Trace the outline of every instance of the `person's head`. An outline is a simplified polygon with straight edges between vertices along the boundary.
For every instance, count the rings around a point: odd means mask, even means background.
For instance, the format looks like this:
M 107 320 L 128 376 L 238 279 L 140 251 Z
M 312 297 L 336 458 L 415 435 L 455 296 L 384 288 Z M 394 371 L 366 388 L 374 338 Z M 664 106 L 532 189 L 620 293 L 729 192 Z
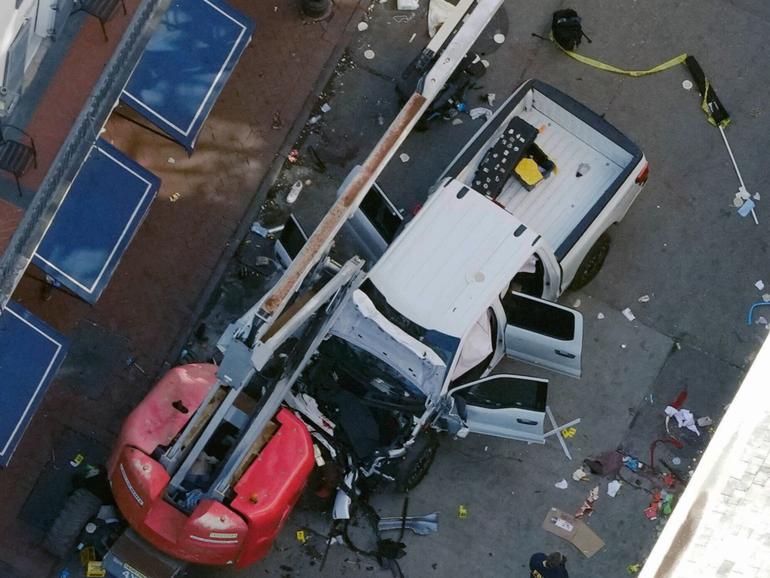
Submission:
M 551 552 L 547 557 L 546 562 L 548 568 L 554 568 L 565 567 L 567 559 L 564 555 L 559 552 Z

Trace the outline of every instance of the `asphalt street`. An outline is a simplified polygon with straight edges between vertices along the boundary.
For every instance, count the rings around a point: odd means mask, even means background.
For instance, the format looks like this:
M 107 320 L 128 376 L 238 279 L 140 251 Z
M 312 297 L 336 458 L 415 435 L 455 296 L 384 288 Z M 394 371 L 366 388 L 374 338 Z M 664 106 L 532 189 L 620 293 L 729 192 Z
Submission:
M 770 221 L 767 152 L 770 148 L 770 119 L 766 87 L 770 85 L 770 49 L 763 40 L 770 23 L 770 6 L 760 0 L 649 2 L 599 0 L 592 2 L 505 2 L 504 12 L 497 15 L 475 47 L 491 65 L 477 87 L 466 95 L 469 108 L 484 105 L 483 96 L 494 92 L 498 104 L 528 77 L 546 81 L 597 111 L 642 147 L 652 167 L 648 184 L 622 223 L 611 230 L 612 249 L 600 275 L 580 292 L 566 292 L 561 302 L 580 309 L 586 322 L 581 380 L 551 376 L 550 401 L 559 422 L 581 417 L 575 436 L 567 441 L 574 460 L 568 461 L 555 438 L 542 447 L 473 435 L 465 440 L 446 439 L 429 475 L 410 495 L 410 513 L 440 512 L 440 532 L 429 536 L 406 535 L 407 555 L 399 562 L 405 576 L 526 576 L 528 556 L 537 551 L 562 550 L 573 578 L 625 576 L 628 565 L 643 562 L 663 522 L 647 520 L 642 512 L 651 499 L 643 490 L 625 485 L 614 499 L 606 495 L 606 480 L 572 481 L 571 474 L 587 456 L 619 447 L 645 460 L 651 442 L 665 434 L 663 410 L 684 388 L 689 392 L 685 407 L 718 421 L 768 332 L 765 324 L 746 325 L 747 309 L 767 292 L 754 286 L 759 279 L 770 286 L 767 225 Z M 399 109 L 393 81 L 427 42 L 426 0 L 416 12 L 396 11 L 395 0 L 372 3 L 366 31 L 358 31 L 312 111 L 298 141 L 299 161 L 285 166 L 271 189 L 262 217 L 265 221 L 288 209 L 284 199 L 292 183 L 300 178 L 307 183 L 293 210 L 308 231 L 316 225 L 332 202 L 338 185 L 353 166 L 362 161 Z M 577 10 L 593 43 L 580 45 L 579 52 L 627 69 L 646 69 L 681 53 L 695 54 L 733 119 L 726 131 L 749 191 L 757 194 L 758 225 L 738 215 L 732 201 L 739 185 L 718 130 L 706 121 L 697 91 L 682 86 L 690 77 L 684 65 L 642 79 L 616 75 L 579 64 L 531 33 L 546 34 L 553 10 L 569 6 Z M 303 500 L 289 519 L 270 557 L 248 570 L 192 568 L 190 576 L 352 576 L 385 575 L 376 562 L 337 545 L 331 547 L 323 571 L 319 572 L 330 517 L 311 500 Z M 396 156 L 378 181 L 397 206 L 408 210 L 422 202 L 436 178 L 481 122 L 461 113 L 460 122 L 438 121 L 427 132 L 413 133 L 398 152 L 410 156 L 406 163 Z M 590 559 L 540 527 L 550 506 L 573 512 L 596 484 L 601 494 L 588 523 L 607 545 Z M 213 297 L 207 319 L 211 332 L 258 297 L 231 274 Z M 711 435 L 705 428 L 699 437 L 687 436 L 685 448 L 659 447 L 659 455 L 678 463 L 685 478 Z M 385 493 L 372 499 L 381 515 L 399 515 L 403 496 Z M 352 250 L 343 238 L 337 245 L 340 257 Z M 504 369 L 546 375 L 517 364 Z M 305 529 L 308 541 L 298 542 L 295 532 Z M 636 317 L 632 322 L 620 313 L 628 307 Z M 564 477 L 569 483 L 564 491 L 553 486 Z M 494 34 L 505 34 L 503 44 L 494 43 Z M 457 516 L 462 505 L 468 516 Z

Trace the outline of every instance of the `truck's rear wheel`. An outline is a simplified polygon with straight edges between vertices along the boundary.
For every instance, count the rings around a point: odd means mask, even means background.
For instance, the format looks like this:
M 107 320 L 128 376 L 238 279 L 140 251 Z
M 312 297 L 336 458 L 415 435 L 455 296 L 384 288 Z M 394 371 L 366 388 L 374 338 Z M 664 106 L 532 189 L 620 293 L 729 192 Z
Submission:
M 609 234 L 605 232 L 599 238 L 589 251 L 577 271 L 577 272 L 570 285 L 570 289 L 575 290 L 582 288 L 590 282 L 599 272 L 609 252 L 610 246 L 610 238 Z
M 427 474 L 434 460 L 438 450 L 439 444 L 436 434 L 431 429 L 421 436 L 417 437 L 415 444 L 407 453 L 399 464 L 395 478 L 398 491 L 408 491 L 414 489 L 424 478 Z
M 62 509 L 44 538 L 42 545 L 44 549 L 59 558 L 64 558 L 72 549 L 75 545 L 76 541 L 87 522 L 97 514 L 102 504 L 100 499 L 84 488 L 79 488 L 69 496 Z

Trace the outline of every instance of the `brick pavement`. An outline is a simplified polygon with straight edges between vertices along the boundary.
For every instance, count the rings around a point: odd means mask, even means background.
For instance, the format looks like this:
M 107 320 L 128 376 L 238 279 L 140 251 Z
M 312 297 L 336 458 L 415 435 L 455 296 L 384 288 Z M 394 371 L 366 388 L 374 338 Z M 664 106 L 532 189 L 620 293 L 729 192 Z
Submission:
M 40 299 L 41 273 L 30 267 L 13 298 L 69 336 L 84 326 L 95 327 L 118 340 L 136 365 L 128 365 L 125 357 L 113 357 L 102 378 L 109 384 L 90 397 L 78 385 L 78 371 L 56 378 L 7 470 L 0 471 L 0 491 L 4 496 L 0 510 L 0 576 L 5 562 L 19 576 L 46 576 L 53 562 L 35 546 L 39 535 L 18 518 L 42 468 L 49 466 L 66 467 L 67 456 L 52 456 L 53 445 L 67 432 L 79 432 L 108 448 L 116 435 L 123 417 L 141 398 L 171 354 L 172 345 L 186 328 L 214 269 L 225 253 L 239 224 L 290 131 L 335 47 L 344 40 L 345 30 L 358 5 L 358 0 L 338 0 L 330 20 L 319 23 L 303 21 L 293 0 L 262 3 L 249 0 L 230 0 L 231 4 L 257 21 L 255 34 L 202 130 L 195 152 L 189 159 L 180 146 L 113 115 L 103 136 L 160 177 L 163 182 L 159 196 L 99 302 L 92 307 L 60 291 L 47 303 Z M 93 33 L 88 26 L 74 44 L 48 93 L 40 102 L 50 110 L 36 112 L 32 122 L 38 134 L 47 134 L 46 122 L 60 127 L 50 132 L 65 137 L 68 126 L 51 103 L 64 96 L 72 68 L 87 60 L 96 40 L 81 40 Z M 49 162 L 59 145 L 41 143 L 41 156 Z M 37 185 L 45 174 L 29 174 L 26 186 Z M 284 121 L 278 129 L 271 128 L 275 111 Z M 112 42 L 118 41 L 113 22 L 108 27 Z M 93 76 L 100 67 L 85 67 Z M 78 112 L 64 107 L 72 118 Z

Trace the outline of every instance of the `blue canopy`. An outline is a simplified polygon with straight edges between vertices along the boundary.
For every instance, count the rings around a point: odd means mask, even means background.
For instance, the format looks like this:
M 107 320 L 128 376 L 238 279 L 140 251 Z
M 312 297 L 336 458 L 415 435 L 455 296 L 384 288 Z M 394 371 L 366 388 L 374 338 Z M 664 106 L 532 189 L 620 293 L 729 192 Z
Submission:
M 106 286 L 123 254 L 146 214 L 161 182 L 157 177 L 100 138 L 91 149 L 64 197 L 33 256 L 32 262 L 74 293 L 90 303 L 95 303 Z
M 0 407 L 0 467 L 6 467 L 26 428 L 64 357 L 68 346 L 64 337 L 16 303 L 10 302 L 0 315 Z
M 172 3 L 147 45 L 121 95 L 121 101 L 146 118 L 191 152 L 203 124 L 246 46 L 250 42 L 255 23 L 220 0 L 177 0 Z

